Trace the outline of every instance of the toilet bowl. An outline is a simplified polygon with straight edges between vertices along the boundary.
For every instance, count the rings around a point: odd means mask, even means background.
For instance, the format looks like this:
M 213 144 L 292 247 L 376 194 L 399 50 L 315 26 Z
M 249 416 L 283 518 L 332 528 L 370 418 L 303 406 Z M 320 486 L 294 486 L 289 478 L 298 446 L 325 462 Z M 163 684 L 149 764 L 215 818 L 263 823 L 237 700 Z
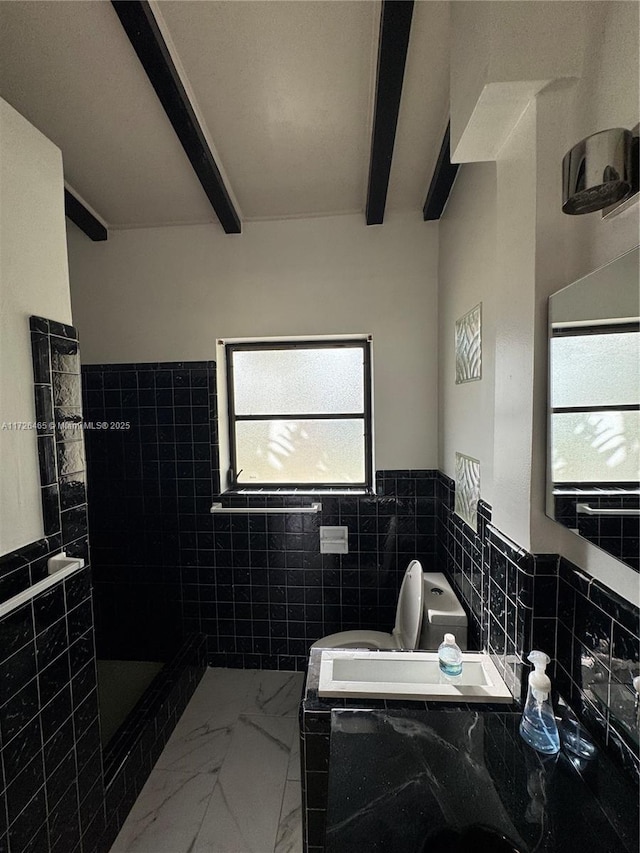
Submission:
M 369 630 L 350 630 L 329 635 L 313 643 L 312 648 L 356 648 L 374 650 L 403 649 L 415 649 L 419 641 L 423 610 L 423 594 L 424 588 L 422 567 L 419 561 L 413 559 L 407 567 L 400 590 L 396 612 L 396 621 L 392 633 Z
M 372 650 L 405 649 L 434 650 L 441 644 L 445 633 L 454 633 L 457 643 L 462 650 L 467 650 L 467 617 L 444 574 L 436 572 L 423 572 L 419 561 L 413 560 L 408 565 L 402 584 L 397 605 L 395 626 L 392 633 L 369 630 L 350 630 L 329 635 L 313 643 L 312 648 L 356 648 Z

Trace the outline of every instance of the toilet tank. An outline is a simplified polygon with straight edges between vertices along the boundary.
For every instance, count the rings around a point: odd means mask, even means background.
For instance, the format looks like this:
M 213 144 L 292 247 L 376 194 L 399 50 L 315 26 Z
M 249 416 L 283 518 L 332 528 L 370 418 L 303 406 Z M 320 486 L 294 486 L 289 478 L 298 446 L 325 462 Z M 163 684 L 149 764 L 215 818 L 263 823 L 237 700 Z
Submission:
M 463 650 L 467 650 L 467 617 L 459 601 L 444 574 L 435 572 L 433 573 L 423 572 L 423 616 L 421 634 L 418 648 L 426 650 L 437 649 L 442 642 L 445 633 L 454 633 L 458 646 Z

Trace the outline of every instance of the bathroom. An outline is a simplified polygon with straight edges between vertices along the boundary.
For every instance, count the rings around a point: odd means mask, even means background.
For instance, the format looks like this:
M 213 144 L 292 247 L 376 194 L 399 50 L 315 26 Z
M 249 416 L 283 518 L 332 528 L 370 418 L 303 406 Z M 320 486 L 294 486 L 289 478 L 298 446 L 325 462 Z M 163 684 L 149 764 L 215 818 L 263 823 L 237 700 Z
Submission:
M 311 109 L 297 137 L 285 116 L 304 107 L 293 99 L 314 90 L 300 55 L 291 63 L 304 85 L 252 104 L 267 126 L 271 109 L 285 155 L 238 144 L 255 138 L 228 105 L 229 137 L 206 122 L 242 220 L 242 234 L 226 234 L 198 184 L 110 4 L 15 4 L 0 6 L 6 60 L 0 73 L 3 218 L 0 422 L 34 422 L 34 386 L 52 385 L 51 373 L 33 374 L 29 316 L 64 325 L 32 325 L 31 334 L 52 355 L 78 331 L 82 368 L 72 359 L 76 410 L 81 380 L 84 422 L 137 423 L 149 433 L 84 430 L 84 453 L 53 475 L 41 459 L 55 453 L 59 437 L 30 430 L 0 430 L 0 566 L 4 600 L 14 594 L 18 576 L 38 574 L 46 557 L 63 549 L 91 565 L 93 589 L 69 584 L 67 679 L 52 670 L 51 701 L 44 702 L 38 636 L 31 641 L 12 615 L 2 620 L 0 851 L 108 851 L 207 666 L 302 680 L 313 641 L 348 627 L 390 631 L 402 574 L 411 558 L 447 574 L 468 615 L 470 645 L 489 646 L 511 666 L 504 679 L 522 680 L 526 630 L 559 664 L 551 676 L 624 774 L 638 774 L 637 749 L 605 705 L 586 696 L 579 665 L 598 670 L 606 651 L 638 674 L 638 573 L 545 515 L 547 448 L 547 297 L 638 246 L 638 203 L 616 216 L 567 216 L 561 212 L 561 158 L 578 140 L 610 127 L 634 128 L 638 121 L 638 9 L 636 3 L 415 3 L 384 223 L 366 226 L 365 214 L 379 3 L 340 3 L 333 22 L 317 3 L 287 4 L 289 11 L 260 16 L 254 4 L 206 3 L 203 8 L 244 35 L 237 43 L 218 34 L 220 90 L 234 91 L 242 57 L 264 29 L 276 44 L 325 32 L 324 44 L 337 44 L 329 86 L 341 83 L 340 120 L 357 127 L 348 139 L 333 130 L 331 155 L 304 147 L 319 129 Z M 329 336 L 372 336 L 375 494 L 320 495 L 321 514 L 211 514 L 229 465 L 220 456 L 225 426 L 217 343 L 220 339 Z M 93 622 L 99 660 L 142 662 L 153 691 L 140 696 L 139 715 L 103 749 L 95 673 Z M 215 28 L 189 28 L 189 4 L 157 3 L 196 93 L 201 80 L 196 37 L 213 39 Z M 482 367 L 480 380 L 456 384 L 455 324 L 481 303 Z M 422 208 L 450 116 L 452 160 L 461 164 L 440 220 L 424 222 Z M 479 462 L 480 502 L 474 527 L 455 511 L 456 453 Z M 62 214 L 63 180 L 108 224 L 108 240 L 94 241 Z M 349 553 L 319 554 L 318 525 L 347 526 Z M 529 601 L 517 600 L 498 570 L 528 560 Z M 93 31 L 94 70 L 73 39 Z M 136 130 L 132 116 L 144 108 L 154 121 Z M 132 159 L 123 157 L 131 137 L 142 147 Z M 114 84 L 95 88 L 105 66 Z M 315 497 L 293 495 L 286 499 L 307 507 Z M 111 698 L 125 692 L 121 668 Z M 312 833 L 322 807 L 304 818 Z M 58 442 L 77 451 L 77 433 Z M 264 506 L 283 507 L 284 497 L 274 496 Z M 58 496 L 53 521 L 45 509 Z M 309 853 L 321 844 L 307 833 Z M 53 743 L 61 761 L 46 757 Z

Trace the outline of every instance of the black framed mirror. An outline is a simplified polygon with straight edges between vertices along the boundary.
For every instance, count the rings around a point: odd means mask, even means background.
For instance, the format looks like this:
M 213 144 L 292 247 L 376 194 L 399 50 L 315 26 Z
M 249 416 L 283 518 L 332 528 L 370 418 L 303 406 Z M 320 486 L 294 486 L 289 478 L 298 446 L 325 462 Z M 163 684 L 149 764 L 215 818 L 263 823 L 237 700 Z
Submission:
M 640 572 L 640 247 L 636 248 L 559 291 L 549 298 L 549 366 L 547 488 L 547 515 Z

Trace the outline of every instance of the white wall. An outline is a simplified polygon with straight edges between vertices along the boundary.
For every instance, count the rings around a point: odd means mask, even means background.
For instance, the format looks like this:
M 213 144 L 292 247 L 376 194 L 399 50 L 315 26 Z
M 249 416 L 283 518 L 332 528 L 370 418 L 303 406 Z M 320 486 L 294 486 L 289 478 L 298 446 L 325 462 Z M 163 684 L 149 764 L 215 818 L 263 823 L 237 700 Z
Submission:
M 71 226 L 68 235 L 73 307 L 85 363 L 168 361 L 215 359 L 216 338 L 259 336 L 372 333 L 374 342 L 375 463 L 377 468 L 416 468 L 437 467 L 437 224 L 423 222 L 420 213 L 410 215 L 389 215 L 383 226 L 367 228 L 361 215 L 246 223 L 242 236 L 226 236 L 215 226 L 192 226 L 112 232 L 105 243 L 89 243 Z
M 570 147 L 589 134 L 611 127 L 634 127 L 639 118 L 640 49 L 639 44 L 640 8 L 637 3 L 611 2 L 594 4 L 598 14 L 592 14 L 586 36 L 584 69 L 574 87 L 552 87 L 537 98 L 537 145 L 538 172 L 536 210 L 536 232 L 535 377 L 533 391 L 534 413 L 531 495 L 531 545 L 539 552 L 560 552 L 627 598 L 639 603 L 639 576 L 621 563 L 554 522 L 544 514 L 545 498 L 547 352 L 547 298 L 559 289 L 626 252 L 640 243 L 640 203 L 611 220 L 603 220 L 599 212 L 580 216 L 562 215 L 560 182 L 554 180 L 550 165 L 555 159 L 558 163 Z
M 530 99 L 551 80 L 578 77 L 582 69 L 585 31 L 591 18 L 600 14 L 601 3 L 561 2 L 554 0 L 538 0 L 526 2 L 479 2 L 475 0 L 458 0 L 451 4 L 452 50 L 450 75 L 451 93 L 451 148 L 453 162 L 471 162 L 496 159 L 514 125 L 525 110 Z
M 548 27 L 557 9 L 561 18 L 573 9 L 581 23 L 581 67 L 576 80 L 557 80 L 537 95 L 518 119 L 496 159 L 496 188 L 487 181 L 481 192 L 488 211 L 495 205 L 495 222 L 487 230 L 487 242 L 496 239 L 495 274 L 495 396 L 492 416 L 469 408 L 453 414 L 446 394 L 442 393 L 445 409 L 440 418 L 461 442 L 472 418 L 478 432 L 494 430 L 493 519 L 503 531 L 532 552 L 560 552 L 630 600 L 638 599 L 638 576 L 633 571 L 545 516 L 547 345 L 547 296 L 638 244 L 639 205 L 610 221 L 603 221 L 599 213 L 573 217 L 561 213 L 561 163 L 564 153 L 583 136 L 613 126 L 633 127 L 638 122 L 638 5 L 622 2 L 571 4 L 547 3 Z M 441 303 L 453 304 L 465 288 L 474 287 L 480 295 L 489 285 L 484 274 L 476 274 L 476 282 L 450 275 L 452 253 L 463 254 L 471 266 L 484 249 L 477 241 L 477 227 L 459 222 L 456 239 L 447 239 L 456 210 L 479 207 L 478 189 L 464 179 L 465 171 L 478 166 L 463 166 L 441 223 L 440 270 Z M 499 26 L 499 15 L 524 4 L 494 3 L 494 25 Z M 453 100 L 453 78 L 469 72 L 452 67 L 452 114 L 457 110 Z M 460 43 L 453 47 L 461 62 L 468 51 Z M 445 453 L 440 462 L 451 477 L 450 458 Z M 561 66 L 550 57 L 548 68 L 551 77 Z M 455 4 L 455 17 L 463 15 L 466 4 Z M 507 25 L 498 38 L 505 43 L 510 29 Z M 464 38 L 470 27 L 459 26 L 457 33 Z M 471 115 L 474 109 L 465 100 L 461 106 Z M 535 74 L 547 73 L 536 62 Z M 537 36 L 528 31 L 527 38 L 534 44 Z M 460 270 L 465 263 L 457 256 L 455 262 Z M 486 140 L 480 139 L 483 157 Z
M 0 554 L 8 553 L 43 536 L 37 449 L 35 431 L 1 429 L 3 422 L 33 422 L 35 418 L 29 316 L 38 315 L 69 324 L 71 316 L 65 236 L 62 163 L 61 151 L 0 98 Z
M 481 490 L 484 501 L 493 502 L 493 474 L 494 440 L 493 436 L 496 316 L 496 167 L 494 163 L 473 163 L 460 168 L 440 226 L 439 282 L 439 466 L 451 479 L 455 478 L 455 452 L 463 453 L 480 461 Z M 482 380 L 455 385 L 455 322 L 481 301 L 482 305 Z M 477 417 L 469 417 L 469 412 L 477 413 Z

